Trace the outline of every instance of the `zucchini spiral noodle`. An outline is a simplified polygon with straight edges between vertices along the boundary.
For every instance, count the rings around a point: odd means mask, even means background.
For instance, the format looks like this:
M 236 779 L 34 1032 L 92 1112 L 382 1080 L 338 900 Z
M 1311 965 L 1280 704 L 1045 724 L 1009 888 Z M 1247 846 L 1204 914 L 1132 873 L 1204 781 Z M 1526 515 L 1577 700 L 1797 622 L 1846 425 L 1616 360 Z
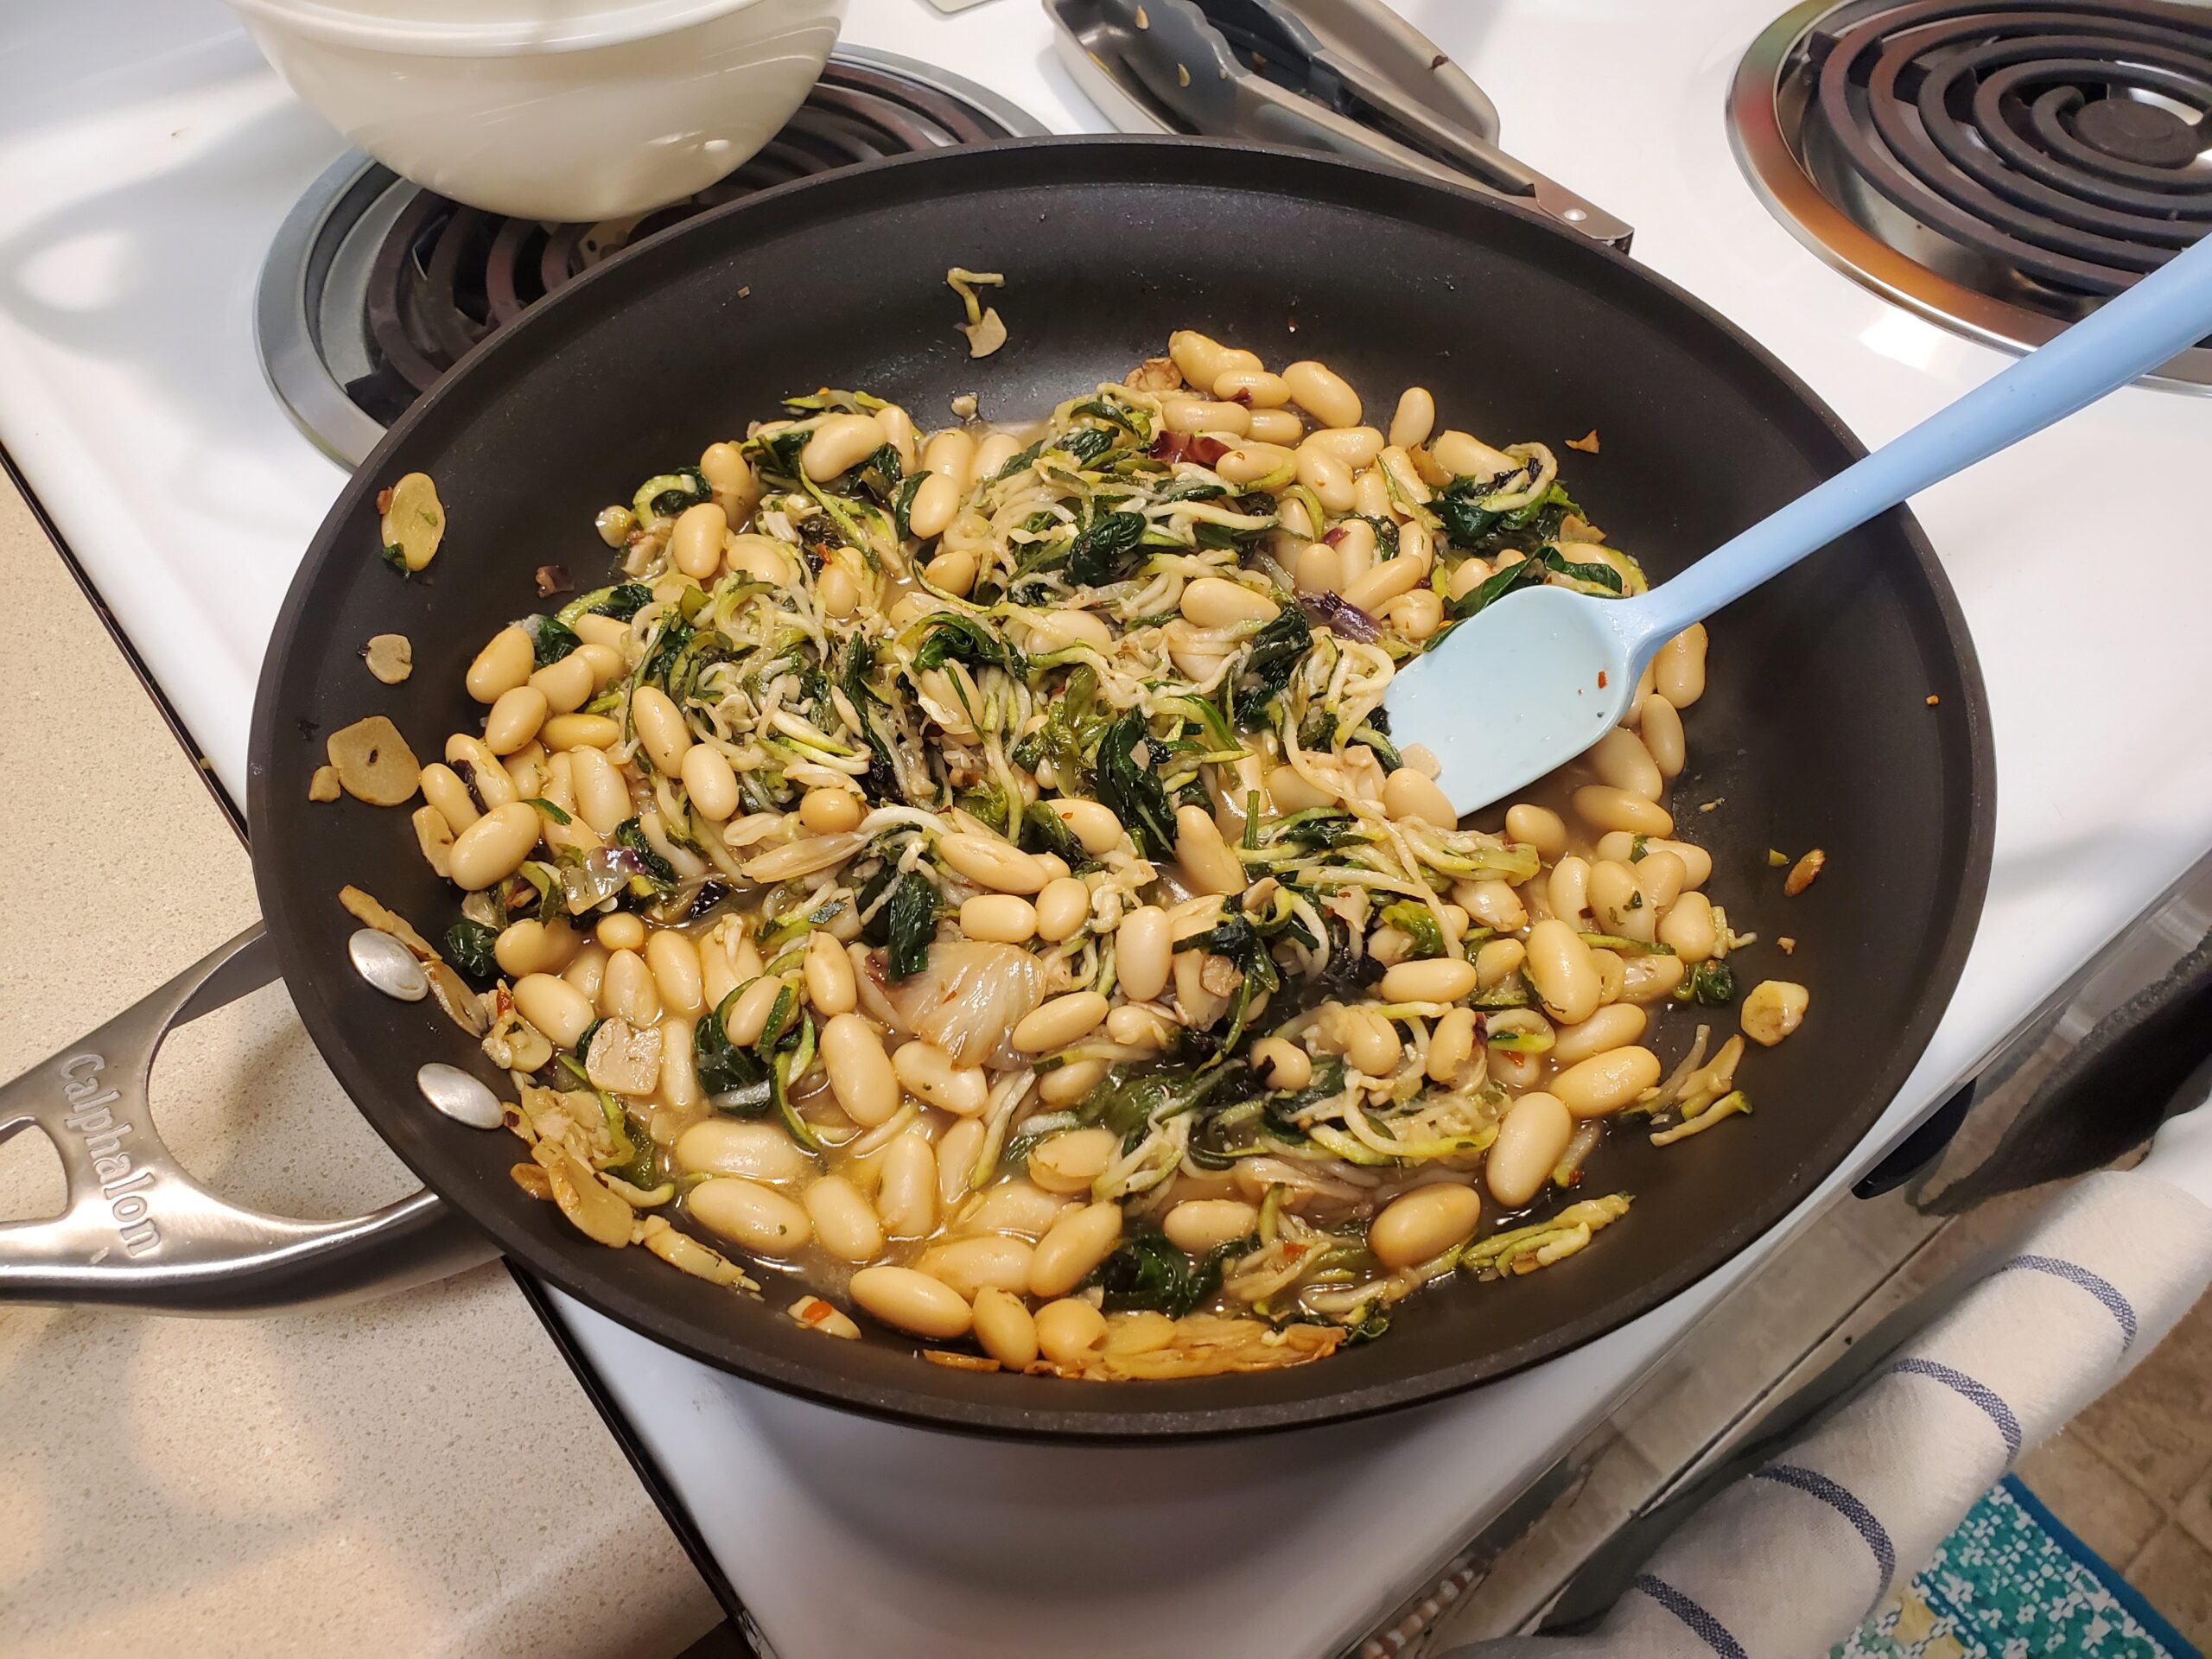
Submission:
M 590 1236 L 749 1294 L 785 1274 L 794 1319 L 831 1336 L 858 1336 L 855 1313 L 919 1340 L 937 1363 L 1096 1379 L 1200 1376 L 1304 1363 L 1384 1332 L 1394 1305 L 1433 1281 L 1524 1273 L 1565 1259 L 1629 1212 L 1630 1194 L 1578 1192 L 1585 1162 L 1608 1125 L 1632 1121 L 1663 1145 L 1750 1109 L 1735 1082 L 1744 1038 L 1712 1042 L 1716 1008 L 1770 1043 L 1802 1019 L 1804 988 L 1773 981 L 1738 999 L 1728 952 L 1750 941 L 1702 892 L 1713 867 L 1664 804 L 1685 757 L 1682 715 L 1705 686 L 1702 626 L 1663 649 L 1626 724 L 1505 814 L 1503 834 L 1459 826 L 1424 753 L 1394 748 L 1382 702 L 1395 669 L 1479 608 L 1533 582 L 1633 594 L 1645 577 L 1576 510 L 1550 448 L 1437 429 L 1430 393 L 1406 391 L 1386 431 L 1363 423 L 1358 394 L 1319 362 L 1282 367 L 1186 331 L 1160 357 L 1014 431 L 967 422 L 925 435 L 903 409 L 862 392 L 821 390 L 599 516 L 620 579 L 502 630 L 467 672 L 486 720 L 420 772 L 423 851 L 467 895 L 440 954 L 469 979 L 467 1013 L 518 1094 L 505 1122 L 531 1147 L 515 1178 Z M 1647 1040 L 1671 1004 L 1684 1027 L 1670 1070 Z

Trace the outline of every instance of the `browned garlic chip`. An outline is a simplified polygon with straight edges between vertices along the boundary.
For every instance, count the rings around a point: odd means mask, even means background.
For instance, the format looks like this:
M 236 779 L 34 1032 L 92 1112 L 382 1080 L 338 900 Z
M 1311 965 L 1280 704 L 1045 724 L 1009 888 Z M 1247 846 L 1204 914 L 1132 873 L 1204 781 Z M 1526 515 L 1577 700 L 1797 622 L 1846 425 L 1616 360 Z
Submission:
M 337 771 L 328 764 L 316 769 L 310 780 L 308 797 L 311 802 L 326 803 L 338 800 L 343 792 Z
M 372 715 L 331 734 L 326 743 L 329 761 L 346 792 L 372 804 L 385 806 L 402 804 L 416 794 L 421 765 L 397 728 L 385 715 Z
M 411 643 L 404 634 L 385 632 L 372 636 L 363 647 L 360 653 L 371 674 L 384 684 L 397 684 L 405 681 L 411 673 L 413 665 Z
M 454 839 L 449 824 L 436 807 L 426 804 L 416 810 L 411 820 L 425 859 L 441 879 L 450 879 L 450 852 Z
M 564 1216 L 586 1236 L 610 1248 L 622 1248 L 631 1243 L 635 1215 L 628 1205 L 601 1179 L 594 1172 L 561 1146 L 543 1139 L 531 1147 L 532 1158 L 545 1173 L 552 1190 L 553 1199 Z
M 341 905 L 365 925 L 401 940 L 423 966 L 435 999 L 450 1019 L 472 1036 L 481 1038 L 489 1027 L 489 1020 L 479 999 L 439 953 L 402 917 L 359 888 L 349 885 L 340 889 Z
M 435 556 L 446 528 L 446 516 L 433 482 L 428 475 L 418 472 L 406 474 L 379 496 L 381 543 L 385 557 L 410 575 L 425 569 Z

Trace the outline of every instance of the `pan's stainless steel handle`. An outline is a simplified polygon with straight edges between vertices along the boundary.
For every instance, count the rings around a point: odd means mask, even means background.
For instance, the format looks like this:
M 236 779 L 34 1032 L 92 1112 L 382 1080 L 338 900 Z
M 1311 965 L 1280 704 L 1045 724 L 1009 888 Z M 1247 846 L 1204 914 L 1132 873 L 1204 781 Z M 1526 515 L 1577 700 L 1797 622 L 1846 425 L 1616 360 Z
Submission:
M 258 925 L 231 941 L 94 1032 L 0 1088 L 0 1142 L 35 1124 L 57 1147 L 67 1179 L 67 1206 L 60 1217 L 0 1224 L 0 1301 L 102 1305 L 175 1314 L 232 1315 L 368 1299 L 449 1274 L 491 1258 L 495 1249 L 431 1193 L 422 1191 L 366 1216 L 311 1224 L 231 1205 L 198 1185 L 174 1160 L 155 1128 L 148 1090 L 154 1059 L 170 1030 L 272 982 L 277 971 L 273 950 Z

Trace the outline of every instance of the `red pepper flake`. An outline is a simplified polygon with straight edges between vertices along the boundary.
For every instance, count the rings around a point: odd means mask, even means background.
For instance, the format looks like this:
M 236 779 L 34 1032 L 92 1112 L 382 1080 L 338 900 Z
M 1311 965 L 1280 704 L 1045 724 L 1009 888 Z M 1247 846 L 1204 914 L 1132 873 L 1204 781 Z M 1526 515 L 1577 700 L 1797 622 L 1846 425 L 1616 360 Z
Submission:
M 1186 435 L 1164 429 L 1156 435 L 1147 453 L 1154 459 L 1172 462 L 1183 457 L 1186 446 Z
M 1348 534 L 1348 526 L 1340 524 L 1328 531 L 1322 539 L 1325 543 L 1332 547 L 1339 545 Z
M 1185 457 L 1201 465 L 1210 467 L 1228 453 L 1229 446 L 1219 440 L 1205 434 L 1193 434 L 1187 437 L 1184 452 Z
M 1608 683 L 1608 672 L 1601 669 L 1597 675 L 1597 687 L 1601 690 L 1605 689 Z
M 1230 402 L 1249 407 L 1251 401 L 1251 395 L 1249 388 L 1240 388 L 1225 401 Z
M 378 492 L 375 500 L 376 510 L 380 515 L 388 512 L 394 489 L 388 486 Z

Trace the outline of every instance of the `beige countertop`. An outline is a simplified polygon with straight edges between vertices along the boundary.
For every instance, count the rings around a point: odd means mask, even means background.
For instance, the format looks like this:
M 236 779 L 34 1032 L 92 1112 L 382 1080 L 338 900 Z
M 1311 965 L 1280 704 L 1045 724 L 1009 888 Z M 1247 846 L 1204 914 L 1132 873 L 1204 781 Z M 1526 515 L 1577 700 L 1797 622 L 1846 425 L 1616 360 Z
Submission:
M 495 1263 L 436 1286 L 334 1312 L 209 1321 L 60 1308 L 0 1307 L 0 1651 L 19 1659 L 98 1655 L 659 1655 L 677 1652 L 719 1618 L 705 1588 L 505 1269 Z M 15 827 L 15 849 L 0 868 L 0 911 L 14 919 L 0 974 L 0 1076 L 13 1076 L 150 990 L 255 919 L 249 860 L 228 823 L 24 503 L 0 476 L 0 588 L 10 596 L 17 715 L 0 728 L 0 810 Z M 402 1195 L 413 1184 L 321 1065 L 279 984 L 180 1032 L 158 1065 L 154 1092 L 162 1133 L 190 1171 L 230 1198 L 307 1218 L 346 1215 Z M 0 1146 L 0 1221 L 54 1213 L 63 1194 L 59 1160 L 35 1129 Z

